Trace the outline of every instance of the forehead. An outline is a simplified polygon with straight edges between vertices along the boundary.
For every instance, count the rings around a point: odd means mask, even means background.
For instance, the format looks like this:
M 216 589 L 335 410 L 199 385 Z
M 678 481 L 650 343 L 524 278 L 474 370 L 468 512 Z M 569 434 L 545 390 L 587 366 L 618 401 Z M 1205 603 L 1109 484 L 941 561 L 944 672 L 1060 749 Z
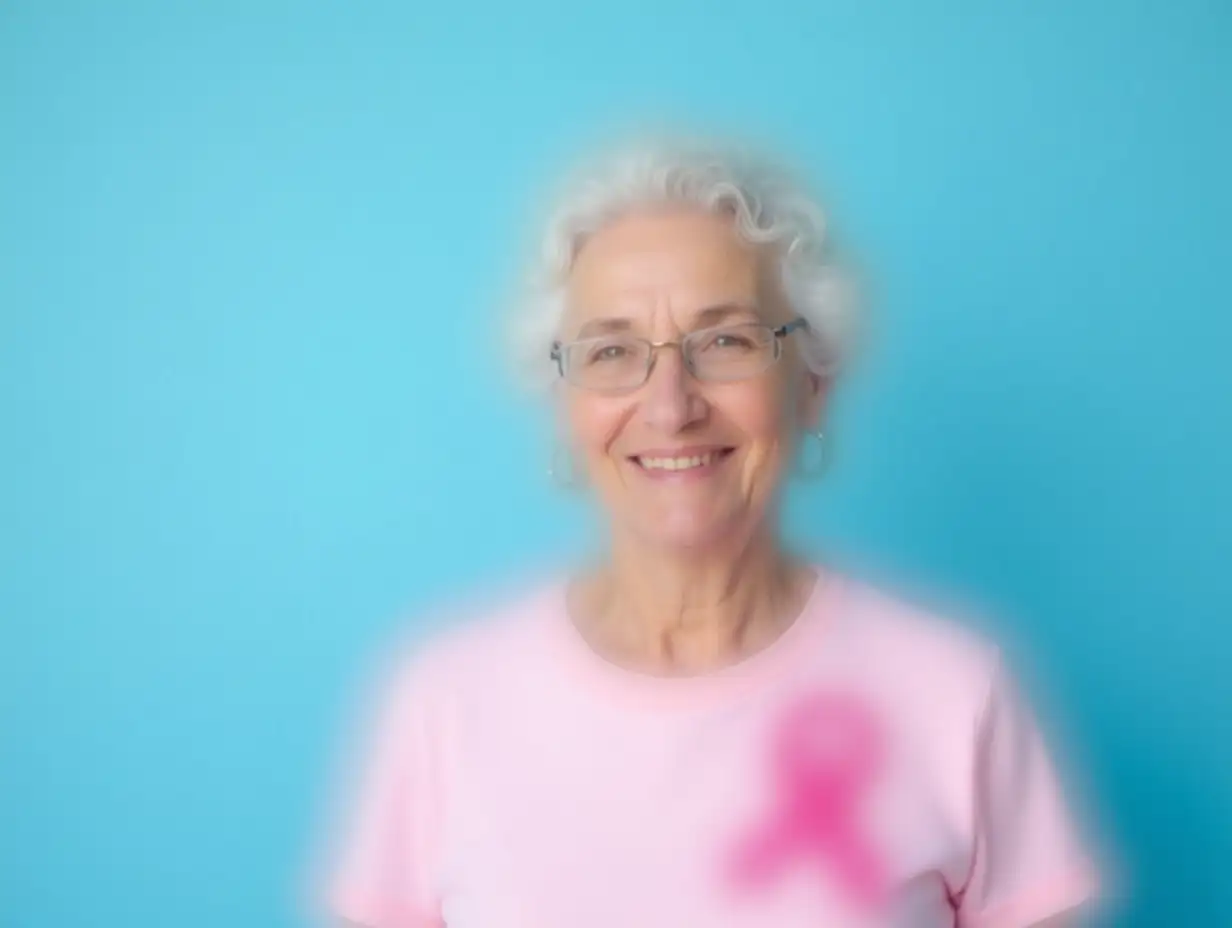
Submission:
M 767 263 L 764 250 L 745 242 L 736 232 L 730 217 L 691 210 L 645 211 L 620 218 L 595 233 L 579 250 L 567 284 L 569 314 L 574 318 L 617 312 L 637 314 L 661 310 L 674 314 L 687 313 L 715 305 L 738 304 L 757 306 Z

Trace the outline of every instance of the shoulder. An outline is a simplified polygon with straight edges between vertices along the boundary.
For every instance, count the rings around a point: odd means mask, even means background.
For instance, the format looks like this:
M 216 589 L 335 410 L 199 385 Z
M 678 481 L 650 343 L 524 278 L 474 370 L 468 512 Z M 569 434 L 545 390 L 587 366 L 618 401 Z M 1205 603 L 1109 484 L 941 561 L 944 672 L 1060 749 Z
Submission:
M 402 619 L 396 626 L 391 640 L 379 657 L 379 676 L 386 681 L 395 701 L 421 703 L 439 699 L 485 682 L 489 684 L 532 663 L 542 650 L 548 618 L 560 593 L 559 581 L 547 579 L 462 594 Z
M 994 629 L 988 611 L 954 595 L 909 591 L 882 581 L 871 581 L 852 575 L 843 577 L 845 592 L 844 604 L 855 633 L 866 646 L 876 648 L 892 661 L 904 661 L 936 671 L 985 673 L 999 662 L 1002 649 L 1001 635 Z
M 1007 656 L 1007 630 L 986 610 L 954 596 L 914 595 L 881 585 L 853 583 L 845 617 L 853 645 L 843 653 L 856 665 L 854 671 L 867 684 L 898 735 L 916 781 L 931 783 L 940 804 L 965 833 L 974 834 L 972 797 L 986 788 L 985 779 L 1003 775 L 1002 770 L 1038 771 L 1046 765 L 1046 749 L 1029 694 L 1019 687 L 1016 665 Z
M 857 652 L 861 670 L 920 704 L 936 709 L 945 707 L 951 715 L 977 719 L 983 714 L 1004 669 L 1004 642 L 986 611 L 955 597 L 906 591 L 888 584 L 845 575 L 844 621 L 850 648 Z

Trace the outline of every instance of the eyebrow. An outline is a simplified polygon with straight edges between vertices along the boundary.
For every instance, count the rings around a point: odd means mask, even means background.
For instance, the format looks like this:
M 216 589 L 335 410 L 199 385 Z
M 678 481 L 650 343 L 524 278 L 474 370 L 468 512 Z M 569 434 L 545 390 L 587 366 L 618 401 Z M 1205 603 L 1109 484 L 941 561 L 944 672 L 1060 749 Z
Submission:
M 699 327 L 714 325 L 738 317 L 760 321 L 761 317 L 756 308 L 750 305 L 735 303 L 728 303 L 709 307 L 702 310 L 694 316 L 694 323 Z
M 725 303 L 703 308 L 692 316 L 692 328 L 703 328 L 719 324 L 734 318 L 744 318 L 760 321 L 761 317 L 755 308 L 749 305 L 737 303 Z M 606 334 L 629 332 L 633 327 L 633 321 L 626 317 L 603 317 L 589 320 L 579 328 L 576 338 L 580 339 L 594 337 Z
M 629 331 L 632 327 L 631 319 L 618 317 L 591 319 L 580 327 L 576 334 L 577 339 L 587 338 L 606 334 Z

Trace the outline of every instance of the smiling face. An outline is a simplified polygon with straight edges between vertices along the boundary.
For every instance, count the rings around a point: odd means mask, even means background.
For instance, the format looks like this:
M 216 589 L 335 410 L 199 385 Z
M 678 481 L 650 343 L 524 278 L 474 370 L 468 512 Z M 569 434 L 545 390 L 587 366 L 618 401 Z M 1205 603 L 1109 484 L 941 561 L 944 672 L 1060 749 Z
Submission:
M 825 398 L 824 384 L 804 366 L 793 335 L 785 336 L 779 361 L 750 378 L 718 383 L 696 379 L 687 369 L 677 346 L 657 349 L 649 378 L 639 387 L 619 393 L 599 392 L 561 383 L 561 422 L 619 537 L 659 547 L 697 549 L 749 537 L 769 514 L 800 428 L 815 427 Z M 619 331 L 655 342 L 675 342 L 696 330 L 732 323 L 784 324 L 795 318 L 779 289 L 773 253 L 742 241 L 729 217 L 682 209 L 634 213 L 618 219 L 590 237 L 577 256 L 567 285 L 567 313 L 561 329 L 563 342 Z

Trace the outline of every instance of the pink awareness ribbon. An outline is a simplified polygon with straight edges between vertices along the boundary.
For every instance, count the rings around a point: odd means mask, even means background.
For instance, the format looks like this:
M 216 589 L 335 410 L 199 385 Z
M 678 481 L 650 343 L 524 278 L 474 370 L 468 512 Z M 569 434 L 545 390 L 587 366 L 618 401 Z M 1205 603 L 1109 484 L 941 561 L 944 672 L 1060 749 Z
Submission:
M 878 906 L 885 894 L 885 867 L 860 824 L 859 804 L 882 761 L 877 726 L 868 708 L 853 698 L 836 694 L 816 694 L 791 707 L 774 735 L 772 759 L 778 805 L 770 819 L 737 850 L 733 875 L 738 886 L 762 886 L 787 863 L 806 859 L 829 869 L 854 905 L 870 908 Z

